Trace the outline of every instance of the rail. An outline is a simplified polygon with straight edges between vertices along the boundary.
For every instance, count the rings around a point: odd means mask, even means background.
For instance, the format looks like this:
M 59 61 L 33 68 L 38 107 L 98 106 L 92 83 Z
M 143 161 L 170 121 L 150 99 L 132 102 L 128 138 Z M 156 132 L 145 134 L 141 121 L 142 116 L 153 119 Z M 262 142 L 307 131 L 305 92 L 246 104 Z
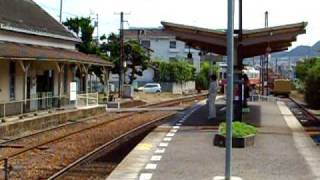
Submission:
M 133 113 L 127 113 L 123 116 L 118 117 L 110 120 L 98 123 L 79 130 L 76 130 L 70 133 L 59 136 L 56 138 L 41 142 L 35 145 L 32 145 L 28 147 L 24 148 L 6 156 L 0 156 L 0 161 L 3 161 L 3 169 L 5 173 L 4 174 L 5 179 L 7 179 L 10 168 L 9 162 L 10 158 L 12 158 L 19 155 L 31 150 L 43 147 L 47 144 L 57 141 L 81 132 L 98 127 L 104 124 L 124 118 L 129 117 L 135 114 L 140 114 L 136 112 Z M 148 107 L 167 106 L 171 106 L 177 104 L 182 104 L 180 103 L 185 102 L 192 101 L 198 99 L 202 99 L 207 95 L 205 94 L 199 94 L 201 95 L 189 96 L 177 99 L 166 101 L 158 103 L 150 104 L 141 106 L 139 107 L 143 107 L 150 106 Z M 47 130 L 42 131 L 34 134 L 33 135 L 39 135 L 39 134 L 54 130 L 60 128 L 64 127 L 62 124 L 61 126 Z M 18 140 L 23 138 L 27 138 L 31 136 L 33 136 L 31 135 L 27 135 L 27 136 L 20 138 L 15 139 Z M 16 141 L 14 140 L 5 142 L 6 143 L 10 143 Z M 92 117 L 87 119 L 88 120 L 97 117 Z M 72 124 L 71 122 L 70 124 L 66 124 L 68 125 Z
M 100 157 L 104 154 L 111 151 L 113 149 L 123 143 L 126 142 L 133 137 L 157 125 L 157 123 L 161 122 L 166 120 L 174 115 L 174 112 L 163 117 L 159 118 L 135 128 L 108 142 L 102 145 L 70 164 L 66 167 L 61 170 L 50 177 L 49 176 L 48 180 L 58 179 L 56 178 L 62 177 L 71 170 L 79 166 L 84 163 L 86 163 L 94 160 Z

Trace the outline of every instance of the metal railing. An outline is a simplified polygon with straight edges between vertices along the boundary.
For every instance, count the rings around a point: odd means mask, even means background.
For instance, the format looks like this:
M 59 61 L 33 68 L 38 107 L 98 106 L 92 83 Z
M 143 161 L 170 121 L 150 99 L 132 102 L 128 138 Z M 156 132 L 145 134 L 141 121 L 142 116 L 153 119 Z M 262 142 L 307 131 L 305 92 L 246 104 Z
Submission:
M 23 117 L 29 114 L 37 115 L 39 112 L 48 111 L 54 111 L 58 109 L 65 108 L 83 107 L 90 106 L 94 106 L 98 105 L 99 97 L 98 93 L 77 94 L 77 101 L 70 101 L 69 96 L 52 96 L 52 93 L 40 93 L 36 96 L 32 96 L 34 97 L 29 99 L 24 100 L 5 102 L 0 102 L 0 119 L 3 119 L 14 116 L 18 116 Z
M 76 107 L 80 107 L 97 106 L 99 103 L 99 93 L 97 92 L 95 93 L 79 94 L 77 94 Z
M 255 95 L 250 96 L 249 100 L 252 102 L 272 102 L 277 103 L 275 102 L 281 101 L 281 98 L 276 97 L 272 96 L 266 96 L 257 94 Z
M 0 118 L 6 118 L 11 116 L 15 116 L 20 115 L 18 116 L 22 117 L 30 113 L 38 114 L 36 113 L 42 111 L 53 110 L 59 108 L 68 106 L 73 104 L 69 101 L 69 97 L 65 96 L 60 97 L 58 96 L 50 96 L 50 94 L 42 94 L 36 98 L 34 98 L 23 100 L 6 102 L 2 103 L 0 101 Z

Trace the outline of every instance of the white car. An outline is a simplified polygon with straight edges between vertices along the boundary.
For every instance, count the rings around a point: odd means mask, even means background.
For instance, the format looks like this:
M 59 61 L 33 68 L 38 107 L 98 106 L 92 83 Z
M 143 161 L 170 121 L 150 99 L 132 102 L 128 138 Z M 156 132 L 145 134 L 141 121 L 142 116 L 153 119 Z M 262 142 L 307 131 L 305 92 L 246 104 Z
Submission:
M 147 83 L 143 88 L 143 92 L 148 93 L 160 93 L 161 91 L 161 87 L 159 83 Z

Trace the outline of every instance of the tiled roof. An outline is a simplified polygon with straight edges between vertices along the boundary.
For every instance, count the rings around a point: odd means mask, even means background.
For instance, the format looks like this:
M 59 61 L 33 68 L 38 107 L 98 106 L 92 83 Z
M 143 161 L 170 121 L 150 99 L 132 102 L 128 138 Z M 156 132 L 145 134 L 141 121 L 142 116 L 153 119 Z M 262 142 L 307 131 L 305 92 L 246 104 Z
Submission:
M 20 32 L 26 31 L 30 32 L 47 34 L 51 34 L 56 36 L 65 37 L 72 40 L 77 40 L 77 38 L 68 30 L 34 2 L 31 0 L 0 0 L 0 21 L 1 27 L 6 27 L 5 30 L 12 29 L 20 30 Z
M 48 47 L 23 44 L 7 42 L 0 42 L 0 59 L 26 60 L 50 61 L 69 62 L 91 64 L 111 67 L 112 65 L 111 63 L 105 60 L 94 55 L 89 55 L 79 52 L 75 50 L 69 50 L 65 49 Z

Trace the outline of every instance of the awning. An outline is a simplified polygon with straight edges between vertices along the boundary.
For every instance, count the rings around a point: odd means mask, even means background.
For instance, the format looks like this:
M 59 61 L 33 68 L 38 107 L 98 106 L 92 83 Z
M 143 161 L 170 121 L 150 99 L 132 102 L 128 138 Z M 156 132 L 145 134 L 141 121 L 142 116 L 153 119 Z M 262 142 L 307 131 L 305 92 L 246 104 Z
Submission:
M 242 57 L 244 58 L 256 56 L 266 54 L 268 48 L 271 53 L 286 50 L 292 45 L 291 42 L 296 41 L 297 35 L 306 33 L 305 29 L 307 25 L 306 21 L 301 23 L 291 24 L 287 25 L 265 28 L 258 29 L 252 30 L 244 30 L 241 43 L 238 45 L 242 45 Z M 176 36 L 176 39 L 186 42 L 190 46 L 210 52 L 223 55 L 226 55 L 226 30 L 215 30 L 185 25 L 166 22 L 161 22 L 164 27 L 166 31 Z M 235 36 L 235 44 L 238 44 L 239 41 L 238 36 Z
M 89 64 L 110 67 L 112 67 L 112 63 L 105 60 L 94 55 L 89 55 L 79 52 L 75 50 L 70 50 L 59 48 L 47 47 L 43 46 L 31 45 L 17 43 L 7 42 L 0 42 L 0 59 L 15 60 L 19 60 L 42 61 L 48 61 L 63 62 L 74 63 Z

